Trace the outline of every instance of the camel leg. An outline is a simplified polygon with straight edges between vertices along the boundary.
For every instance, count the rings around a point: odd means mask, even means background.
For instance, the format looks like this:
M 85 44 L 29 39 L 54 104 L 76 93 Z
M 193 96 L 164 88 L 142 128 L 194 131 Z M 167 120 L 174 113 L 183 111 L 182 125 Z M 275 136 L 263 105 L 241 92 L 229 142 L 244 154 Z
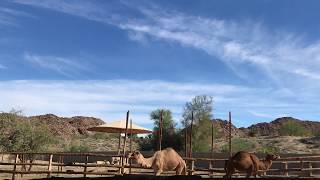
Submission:
M 176 175 L 181 175 L 184 169 L 184 166 L 180 166 L 182 165 L 180 163 L 179 165 L 176 169 Z
M 159 169 L 158 169 L 154 171 L 154 175 L 156 176 L 160 176 L 160 175 L 163 171 Z
M 232 168 L 228 168 L 226 172 L 226 176 L 225 174 L 224 178 L 231 178 L 232 174 L 236 171 L 235 170 L 232 166 Z

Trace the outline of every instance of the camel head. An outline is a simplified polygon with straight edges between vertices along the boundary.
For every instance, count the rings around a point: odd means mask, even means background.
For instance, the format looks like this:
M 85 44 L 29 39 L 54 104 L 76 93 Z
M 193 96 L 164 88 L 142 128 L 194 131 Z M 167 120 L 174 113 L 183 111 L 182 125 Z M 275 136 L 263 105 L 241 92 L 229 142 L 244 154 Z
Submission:
M 280 156 L 279 155 L 267 154 L 265 159 L 269 161 L 272 161 L 280 158 Z
M 134 152 L 129 155 L 130 157 L 131 158 L 137 160 L 142 158 L 140 157 L 143 157 L 141 153 L 138 151 L 136 151 Z

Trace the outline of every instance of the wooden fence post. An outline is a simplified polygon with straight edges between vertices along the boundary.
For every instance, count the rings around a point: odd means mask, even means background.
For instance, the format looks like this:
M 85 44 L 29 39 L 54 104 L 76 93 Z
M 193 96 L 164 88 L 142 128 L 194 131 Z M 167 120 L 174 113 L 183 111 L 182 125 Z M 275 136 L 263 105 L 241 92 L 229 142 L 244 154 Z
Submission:
M 313 176 L 312 171 L 312 162 L 308 162 L 308 167 L 310 170 L 308 172 L 308 177 L 312 177 Z
M 12 180 L 15 180 L 16 166 L 17 168 L 18 158 L 18 154 L 15 154 L 15 158 L 14 165 L 13 169 Z
M 194 173 L 194 168 L 195 160 L 191 160 L 191 168 L 190 175 L 193 175 Z
M 49 159 L 48 168 L 48 172 L 47 177 L 50 178 L 52 169 L 52 164 L 53 154 L 50 154 Z
M 284 167 L 285 173 L 284 174 L 287 178 L 289 176 L 288 167 L 288 163 L 286 162 L 282 162 L 284 163 Z
M 86 159 L 84 169 L 84 178 L 86 178 L 87 174 L 87 166 L 89 158 L 89 157 L 90 156 L 86 155 Z

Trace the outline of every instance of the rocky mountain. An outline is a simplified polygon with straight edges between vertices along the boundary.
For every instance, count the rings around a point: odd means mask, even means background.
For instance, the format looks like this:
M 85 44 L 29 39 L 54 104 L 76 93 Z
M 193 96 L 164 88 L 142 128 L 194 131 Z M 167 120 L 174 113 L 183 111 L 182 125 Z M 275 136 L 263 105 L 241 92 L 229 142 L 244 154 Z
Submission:
M 269 123 L 265 122 L 252 125 L 250 127 L 246 128 L 240 128 L 240 129 L 245 135 L 250 136 L 250 133 L 254 133 L 255 136 L 280 136 L 279 131 L 282 126 L 290 121 L 303 127 L 312 134 L 315 135 L 319 134 L 320 126 L 320 122 L 314 121 L 301 120 L 291 117 L 282 117 L 274 120 Z
M 214 127 L 218 130 L 218 137 L 227 137 L 229 134 L 229 122 L 226 120 L 217 119 L 213 119 L 213 123 Z M 233 138 L 234 137 L 239 137 L 239 136 L 241 137 L 245 135 L 243 131 L 237 128 L 232 123 L 231 128 Z
M 68 140 L 72 138 L 73 136 L 82 135 L 88 135 L 93 133 L 89 131 L 87 131 L 88 128 L 99 125 L 104 124 L 104 123 L 105 122 L 100 119 L 92 117 L 76 116 L 69 118 L 63 117 L 59 117 L 53 114 L 45 114 L 47 115 L 43 115 L 27 117 L 28 118 L 39 122 L 39 124 L 46 124 L 49 128 L 49 129 L 53 134 L 62 138 L 63 139 Z

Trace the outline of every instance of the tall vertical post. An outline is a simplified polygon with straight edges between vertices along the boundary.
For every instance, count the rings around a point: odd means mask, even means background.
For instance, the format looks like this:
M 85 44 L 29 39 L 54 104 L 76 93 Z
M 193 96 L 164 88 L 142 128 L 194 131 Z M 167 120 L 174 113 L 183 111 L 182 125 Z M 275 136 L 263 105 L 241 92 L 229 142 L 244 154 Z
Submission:
M 231 112 L 229 112 L 229 157 L 232 157 L 232 123 Z
M 188 128 L 186 124 L 185 129 L 185 157 L 189 156 L 188 155 L 188 140 L 187 135 L 188 137 L 188 132 L 187 128 Z
M 214 122 L 212 119 L 211 126 L 211 159 L 213 159 L 214 149 Z M 209 169 L 213 168 L 213 161 L 210 161 L 209 168 Z M 214 174 L 212 173 L 214 172 L 210 172 L 210 175 Z
M 163 110 L 160 111 L 159 127 L 159 137 L 158 141 L 159 139 L 158 146 L 159 144 L 158 150 L 161 150 L 162 148 L 162 135 L 163 121 Z
M 192 156 L 192 138 L 193 128 L 194 114 L 192 110 L 191 119 L 190 129 L 189 138 L 189 144 L 190 142 L 189 147 L 189 158 L 193 157 Z
M 130 153 L 132 153 L 132 140 L 133 136 L 132 131 L 132 119 L 130 119 Z M 131 174 L 132 168 L 131 169 L 132 161 L 132 160 L 129 156 L 128 160 L 129 158 L 129 174 Z
M 214 122 L 212 119 L 211 128 L 211 158 L 213 158 L 214 148 Z
M 128 129 L 129 114 L 129 111 L 127 111 L 126 120 L 126 126 L 125 133 L 124 142 L 123 151 L 121 165 L 122 166 L 121 171 L 122 175 L 124 172 L 124 164 L 125 156 L 126 148 L 126 144 Z

